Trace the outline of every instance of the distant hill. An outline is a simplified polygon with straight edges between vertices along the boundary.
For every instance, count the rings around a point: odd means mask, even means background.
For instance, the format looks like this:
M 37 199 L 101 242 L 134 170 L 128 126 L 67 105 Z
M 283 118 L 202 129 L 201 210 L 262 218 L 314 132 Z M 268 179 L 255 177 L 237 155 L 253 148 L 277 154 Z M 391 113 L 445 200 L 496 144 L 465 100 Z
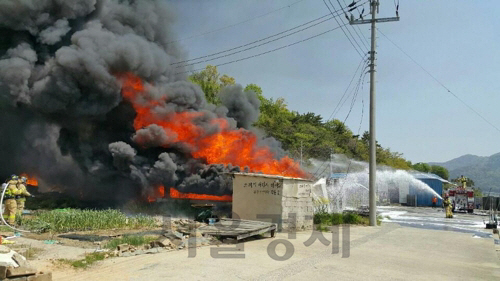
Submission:
M 491 187 L 492 192 L 499 193 L 500 191 L 500 153 L 498 153 L 488 157 L 484 157 L 467 154 L 443 163 L 428 163 L 431 165 L 439 165 L 448 169 L 450 173 L 450 178 L 455 178 L 462 175 L 472 179 L 477 187 L 481 188 L 484 194 L 488 192 Z

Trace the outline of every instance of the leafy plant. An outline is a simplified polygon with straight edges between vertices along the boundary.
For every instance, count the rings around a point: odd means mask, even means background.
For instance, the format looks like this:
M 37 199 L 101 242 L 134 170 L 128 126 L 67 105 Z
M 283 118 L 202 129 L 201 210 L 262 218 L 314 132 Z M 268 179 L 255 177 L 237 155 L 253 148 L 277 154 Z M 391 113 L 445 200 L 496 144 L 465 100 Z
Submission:
M 48 232 L 46 231 L 61 232 L 95 230 L 122 228 L 140 228 L 144 227 L 149 228 L 156 226 L 153 217 L 144 216 L 128 217 L 123 213 L 117 210 L 110 209 L 106 210 L 89 210 L 67 209 L 57 209 L 50 211 L 37 213 L 33 218 L 29 218 L 23 219 L 23 225 L 32 231 L 37 232 Z

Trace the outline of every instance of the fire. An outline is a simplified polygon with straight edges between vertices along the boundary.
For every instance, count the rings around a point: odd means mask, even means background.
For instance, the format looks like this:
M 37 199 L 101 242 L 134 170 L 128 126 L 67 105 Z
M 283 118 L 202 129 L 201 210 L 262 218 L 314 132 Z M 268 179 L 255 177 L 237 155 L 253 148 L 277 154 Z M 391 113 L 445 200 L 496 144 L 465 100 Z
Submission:
M 147 202 L 151 203 L 154 202 L 159 198 L 164 198 L 165 196 L 165 188 L 162 186 L 161 186 L 154 189 L 154 194 L 152 195 L 147 195 L 146 198 Z
M 171 198 L 182 199 L 203 200 L 215 201 L 228 202 L 232 202 L 232 196 L 230 195 L 224 195 L 220 196 L 214 195 L 201 194 L 191 193 L 183 193 L 172 187 L 171 186 L 169 193 L 169 194 Z
M 161 198 L 165 197 L 165 189 L 162 185 L 160 188 L 159 186 L 156 190 L 156 196 L 157 198 Z
M 218 133 L 207 133 L 204 128 L 197 125 L 194 121 L 204 116 L 203 112 L 180 112 L 162 116 L 155 113 L 156 107 L 164 105 L 167 98 L 154 100 L 146 93 L 143 81 L 138 77 L 130 73 L 118 75 L 123 81 L 122 94 L 124 98 L 131 102 L 137 114 L 134 121 L 134 129 L 138 130 L 152 124 L 160 125 L 169 136 L 174 136 L 174 142 L 188 144 L 192 148 L 191 157 L 204 160 L 209 164 L 231 164 L 240 168 L 249 167 L 252 172 L 262 172 L 266 174 L 280 175 L 294 177 L 305 177 L 306 173 L 300 169 L 299 164 L 289 157 L 285 157 L 279 160 L 275 159 L 273 154 L 268 146 L 259 146 L 257 136 L 248 130 L 240 129 L 230 129 L 227 119 L 218 118 L 211 120 L 211 125 L 218 127 Z
M 32 176 L 30 176 L 24 173 L 24 174 L 19 175 L 22 177 L 26 177 L 27 179 L 27 180 L 26 184 L 30 186 L 37 187 L 38 187 L 38 182 L 36 178 Z

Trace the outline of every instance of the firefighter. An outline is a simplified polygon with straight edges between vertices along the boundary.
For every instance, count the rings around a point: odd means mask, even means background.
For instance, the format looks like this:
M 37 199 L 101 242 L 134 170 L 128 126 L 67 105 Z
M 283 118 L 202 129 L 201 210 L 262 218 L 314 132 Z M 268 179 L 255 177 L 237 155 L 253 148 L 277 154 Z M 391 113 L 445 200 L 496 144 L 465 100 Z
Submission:
M 30 197 L 32 196 L 27 190 L 26 186 L 27 178 L 23 176 L 19 181 L 18 186 L 17 185 L 19 194 L 17 196 L 16 194 L 17 212 L 17 216 L 19 220 L 22 216 L 22 213 L 24 209 L 25 205 L 26 197 Z
M 446 218 L 453 218 L 452 207 L 452 205 L 450 201 L 448 196 L 446 196 L 443 202 L 445 208 L 446 214 Z
M 459 181 L 462 185 L 462 188 L 465 189 L 466 189 L 467 182 L 467 178 L 462 175 L 461 176 L 459 180 Z
M 4 197 L 4 202 L 5 210 L 3 216 L 5 220 L 7 220 L 10 225 L 14 225 L 16 216 L 17 208 L 16 195 L 20 194 L 18 189 L 17 187 L 19 178 L 15 175 L 12 175 L 10 180 L 7 183 L 7 185 Z

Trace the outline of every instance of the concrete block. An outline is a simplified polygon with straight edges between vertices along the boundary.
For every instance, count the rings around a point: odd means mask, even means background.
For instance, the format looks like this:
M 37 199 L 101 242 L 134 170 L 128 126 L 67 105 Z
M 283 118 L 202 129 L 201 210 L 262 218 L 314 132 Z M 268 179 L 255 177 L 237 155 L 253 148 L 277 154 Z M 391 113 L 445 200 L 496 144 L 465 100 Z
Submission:
M 39 272 L 39 273 L 33 276 L 29 276 L 27 277 L 27 281 L 52 281 L 52 272 Z
M 117 246 L 117 250 L 121 252 L 128 251 L 130 248 L 131 247 L 127 244 L 121 244 Z
M 5 254 L 10 252 L 12 250 L 6 246 L 2 245 L 0 245 L 0 254 Z
M 21 255 L 17 253 L 14 253 L 12 257 L 12 258 L 20 267 L 24 267 L 29 266 L 24 256 Z
M 6 275 L 9 279 L 11 277 L 24 276 L 31 275 L 35 275 L 37 271 L 35 268 L 28 266 L 22 266 L 18 267 L 9 267 L 8 266 Z
M 157 247 L 166 247 L 175 248 L 175 246 L 169 238 L 161 238 L 157 240 L 152 242 L 151 243 L 152 248 Z
M 0 280 L 2 280 L 6 278 L 7 268 L 9 266 L 4 265 L 0 265 Z

